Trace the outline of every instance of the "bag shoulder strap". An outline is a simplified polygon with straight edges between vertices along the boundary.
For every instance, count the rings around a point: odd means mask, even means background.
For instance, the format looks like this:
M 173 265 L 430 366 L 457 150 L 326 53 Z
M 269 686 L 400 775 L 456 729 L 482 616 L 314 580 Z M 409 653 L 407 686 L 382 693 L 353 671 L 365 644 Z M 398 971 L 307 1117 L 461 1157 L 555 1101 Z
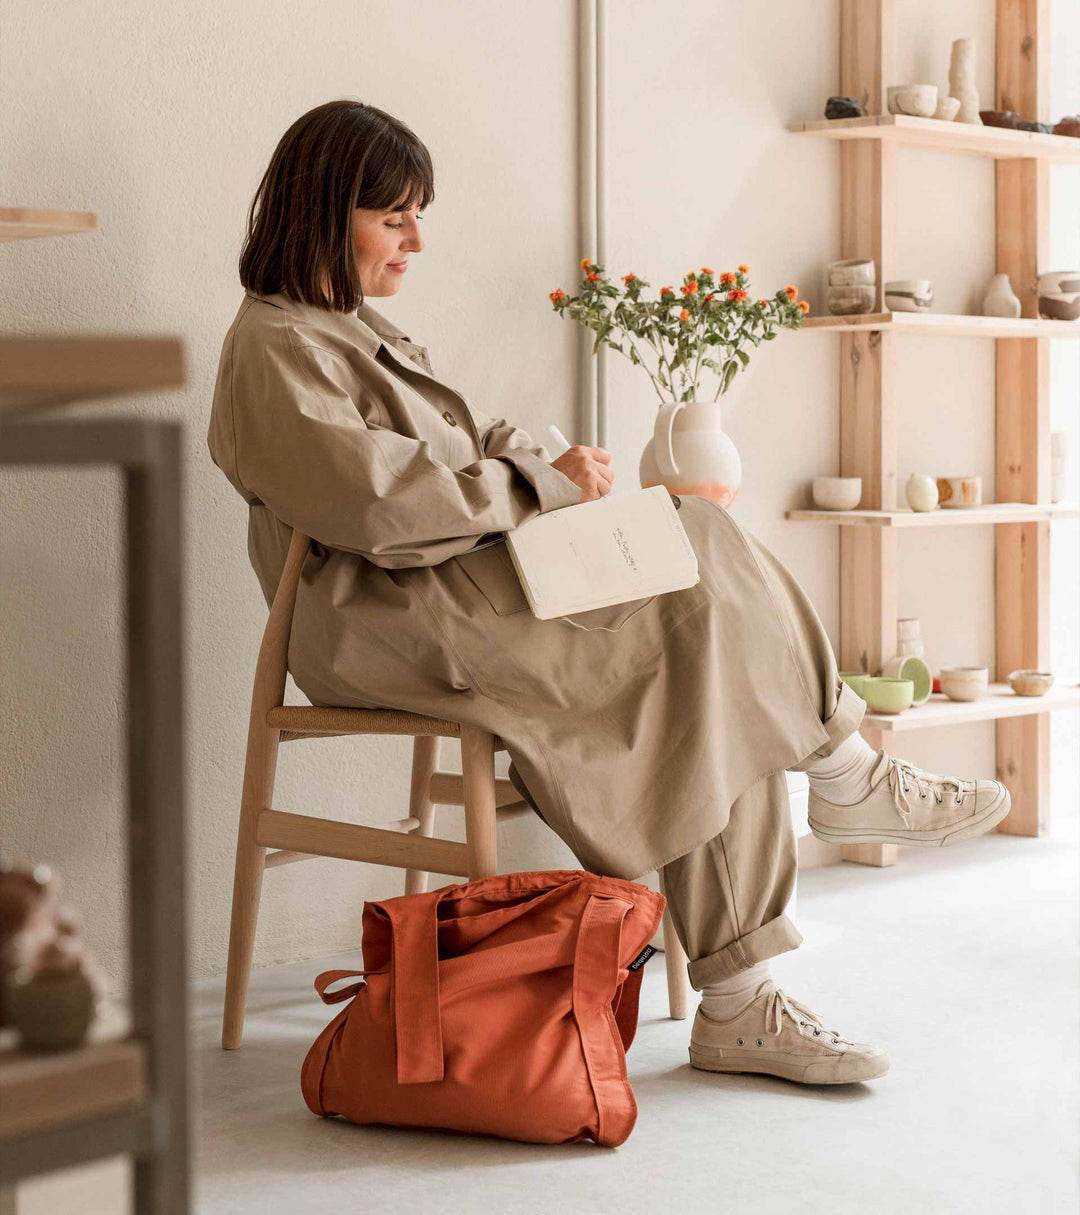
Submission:
M 392 929 L 391 992 L 395 1036 L 397 1079 L 399 1084 L 427 1083 L 444 1079 L 444 1067 L 439 982 L 438 927 L 436 906 L 443 894 L 440 890 L 383 901 L 380 906 L 390 919 Z

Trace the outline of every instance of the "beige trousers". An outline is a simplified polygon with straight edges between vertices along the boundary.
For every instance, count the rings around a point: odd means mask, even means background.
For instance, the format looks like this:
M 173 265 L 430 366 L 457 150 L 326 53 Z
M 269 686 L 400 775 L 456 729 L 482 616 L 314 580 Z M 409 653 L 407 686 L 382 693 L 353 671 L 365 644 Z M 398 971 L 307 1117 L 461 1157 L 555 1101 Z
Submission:
M 673 923 L 689 959 L 688 975 L 694 989 L 731 976 L 757 962 L 797 947 L 803 938 L 784 911 L 793 891 L 797 868 L 796 842 L 792 828 L 785 770 L 764 776 L 733 801 L 727 826 L 711 840 L 661 867 L 662 881 Z M 860 725 L 866 704 L 853 690 L 839 679 L 836 660 L 828 637 L 809 598 L 790 572 L 751 533 L 744 533 L 759 560 L 788 633 L 790 653 L 776 655 L 776 662 L 795 662 L 830 739 L 790 770 L 803 770 L 829 754 Z

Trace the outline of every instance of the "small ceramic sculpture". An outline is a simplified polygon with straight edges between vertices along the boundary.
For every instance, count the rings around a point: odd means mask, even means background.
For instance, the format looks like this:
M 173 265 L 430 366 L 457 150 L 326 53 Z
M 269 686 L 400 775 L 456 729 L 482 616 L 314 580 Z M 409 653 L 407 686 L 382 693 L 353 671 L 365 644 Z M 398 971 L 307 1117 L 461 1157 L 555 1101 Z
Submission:
M 938 100 L 938 87 L 930 84 L 908 84 L 887 87 L 887 110 L 892 114 L 931 118 L 935 114 Z
M 918 512 L 925 512 L 934 510 L 938 504 L 938 490 L 935 480 L 931 477 L 924 474 L 912 473 L 905 486 L 905 492 L 908 503 L 912 510 Z
M 978 125 L 982 124 L 979 109 L 978 91 L 975 85 L 975 42 L 972 37 L 953 40 L 949 73 L 949 95 L 960 100 L 960 109 L 957 117 L 958 121 Z
M 1038 314 L 1045 319 L 1073 321 L 1080 319 L 1080 270 L 1076 271 L 1059 271 L 1040 274 L 1038 280 Z
M 29 870 L 0 865 L 0 1025 L 12 1024 L 19 1032 L 23 1047 L 35 1049 L 64 1049 L 81 1043 L 94 1017 L 98 985 L 93 965 L 79 939 L 71 913 L 59 905 L 59 884 L 45 865 Z
M 1017 129 L 1020 120 L 1017 112 L 1010 110 L 980 110 L 979 115 L 984 125 L 1008 129 Z
M 865 109 L 855 97 L 833 96 L 828 98 L 825 113 L 827 120 L 860 117 L 865 115 Z
M 954 121 L 960 108 L 960 102 L 958 98 L 939 95 L 938 103 L 933 116 L 937 120 Z
M 1021 302 L 1012 290 L 1008 274 L 1000 273 L 993 276 L 983 300 L 982 314 L 988 316 L 1018 318 L 1021 314 Z

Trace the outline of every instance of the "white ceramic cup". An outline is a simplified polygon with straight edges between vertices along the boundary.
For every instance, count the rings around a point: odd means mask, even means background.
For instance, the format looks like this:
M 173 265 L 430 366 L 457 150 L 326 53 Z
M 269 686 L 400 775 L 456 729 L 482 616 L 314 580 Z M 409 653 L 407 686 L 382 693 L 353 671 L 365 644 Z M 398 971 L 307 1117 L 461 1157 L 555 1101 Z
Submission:
M 885 664 L 882 671 L 882 676 L 887 678 L 911 680 L 913 685 L 912 705 L 920 705 L 925 703 L 931 695 L 933 680 L 932 673 L 922 657 L 910 654 L 893 657 Z
M 967 508 L 976 507 L 982 504 L 981 483 L 981 476 L 952 476 L 936 478 L 940 505 L 944 508 Z

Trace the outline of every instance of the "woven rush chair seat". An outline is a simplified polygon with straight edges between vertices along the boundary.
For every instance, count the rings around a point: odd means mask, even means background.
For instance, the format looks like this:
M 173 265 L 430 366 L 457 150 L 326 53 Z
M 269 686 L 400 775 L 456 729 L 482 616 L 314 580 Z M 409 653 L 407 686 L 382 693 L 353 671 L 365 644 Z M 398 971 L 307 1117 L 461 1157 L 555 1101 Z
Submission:
M 270 709 L 266 716 L 267 725 L 282 732 L 280 742 L 298 738 L 341 736 L 356 734 L 450 737 L 461 738 L 461 725 L 448 720 L 395 709 L 365 709 L 325 706 L 279 706 Z M 496 750 L 506 750 L 505 745 L 498 736 L 493 736 Z

